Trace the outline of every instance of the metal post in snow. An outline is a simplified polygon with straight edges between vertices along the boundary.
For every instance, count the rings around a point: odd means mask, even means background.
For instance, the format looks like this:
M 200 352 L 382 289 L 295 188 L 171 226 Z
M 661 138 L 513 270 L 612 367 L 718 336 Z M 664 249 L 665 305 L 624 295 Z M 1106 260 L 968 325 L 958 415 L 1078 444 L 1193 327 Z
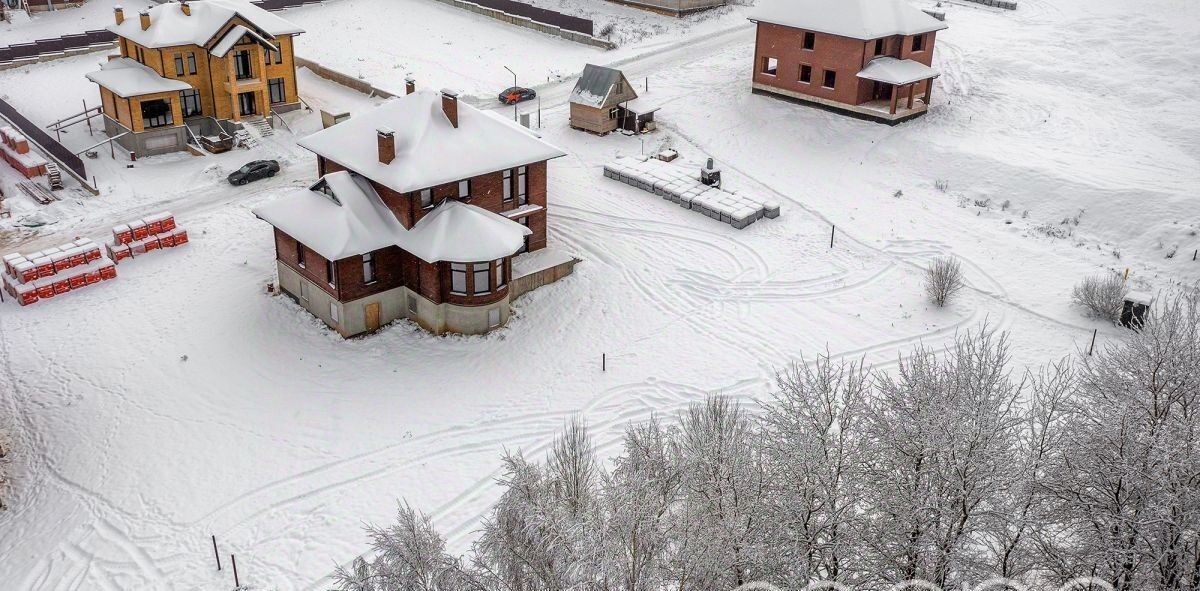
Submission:
M 606 371 L 606 353 L 602 353 L 602 371 Z
M 649 80 L 648 75 L 645 79 L 645 92 L 649 93 L 649 83 L 648 85 Z
M 830 248 L 834 248 L 834 241 L 836 230 L 836 225 L 834 225 L 831 230 Z
M 211 536 L 214 554 L 218 571 L 221 571 L 222 569 L 216 542 L 215 535 Z
M 539 94 L 538 96 L 537 125 L 540 130 L 542 127 L 542 122 L 541 118 L 542 114 L 541 105 L 541 97 Z
M 85 119 L 87 123 L 89 131 L 89 136 L 93 134 L 92 127 L 90 123 L 90 117 L 87 112 L 86 99 L 82 99 L 81 101 L 83 105 L 84 109 L 84 113 Z
M 1088 355 L 1091 356 L 1093 352 L 1096 339 L 1098 333 L 1098 329 L 1094 329 L 1094 331 L 1090 346 L 1089 347 Z
M 236 563 L 236 559 L 235 555 L 231 554 L 231 560 L 233 572 L 235 580 L 235 588 L 241 588 Z

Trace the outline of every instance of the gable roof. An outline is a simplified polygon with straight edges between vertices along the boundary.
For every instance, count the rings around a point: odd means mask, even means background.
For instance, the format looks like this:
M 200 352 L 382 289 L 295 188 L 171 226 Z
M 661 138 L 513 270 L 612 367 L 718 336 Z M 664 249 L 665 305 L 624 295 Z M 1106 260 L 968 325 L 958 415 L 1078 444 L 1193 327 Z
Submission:
M 109 25 L 106 29 L 145 47 L 155 48 L 184 45 L 206 46 L 234 17 L 239 17 L 270 36 L 304 33 L 303 29 L 288 21 L 250 3 L 239 0 L 198 0 L 189 2 L 191 15 L 184 14 L 178 2 L 169 2 L 149 8 L 150 27 L 142 31 L 139 15 L 127 15 L 122 23 Z
M 524 243 L 524 237 L 532 233 L 528 227 L 473 205 L 450 200 L 444 202 L 424 217 L 410 230 L 404 228 L 365 178 L 342 171 L 327 175 L 310 188 L 298 190 L 253 210 L 255 215 L 307 246 L 328 260 L 338 260 L 371 252 L 394 245 L 428 262 L 474 262 L 495 260 L 514 254 Z M 323 182 L 332 196 L 319 190 Z
M 623 73 L 619 70 L 591 64 L 587 64 L 580 76 L 570 96 L 570 102 L 597 108 L 603 107 L 606 103 L 614 85 L 624 79 Z
M 753 21 L 778 24 L 805 30 L 830 34 L 862 40 L 869 40 L 896 35 L 913 35 L 945 29 L 948 25 L 901 0 L 760 0 L 749 18 Z
M 541 139 L 529 130 L 496 113 L 477 109 L 460 100 L 457 105 L 459 126 L 452 126 L 443 111 L 441 93 L 420 89 L 412 94 L 395 98 L 343 122 L 302 139 L 298 143 L 303 147 L 396 192 L 406 193 L 437 186 L 485 174 L 564 156 L 565 152 Z M 390 164 L 379 162 L 377 133 L 381 129 L 393 130 L 396 155 Z
M 126 98 L 164 92 L 182 91 L 193 87 L 189 84 L 180 80 L 164 78 L 152 69 L 130 58 L 116 58 L 103 63 L 98 71 L 87 73 L 86 78 L 122 98 Z

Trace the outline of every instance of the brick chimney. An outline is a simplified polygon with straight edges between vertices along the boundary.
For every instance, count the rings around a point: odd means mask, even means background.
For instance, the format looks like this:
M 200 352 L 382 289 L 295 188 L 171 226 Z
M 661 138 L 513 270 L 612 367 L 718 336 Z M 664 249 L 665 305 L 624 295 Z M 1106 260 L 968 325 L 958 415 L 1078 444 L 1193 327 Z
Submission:
M 416 90 L 416 83 L 415 78 L 411 76 L 407 76 L 405 79 L 405 83 L 406 95 L 413 94 Z
M 378 159 L 381 164 L 389 164 L 394 160 L 396 153 L 394 131 L 385 127 L 377 128 Z
M 191 9 L 188 0 L 181 0 L 180 5 L 181 10 L 185 16 L 191 16 Z
M 120 25 L 124 20 L 124 16 L 123 7 L 117 4 L 114 8 L 114 12 L 115 24 Z
M 148 10 L 143 10 L 139 12 L 140 24 L 142 30 L 146 30 L 150 27 L 151 23 L 149 12 Z
M 444 89 L 441 91 L 442 99 L 442 107 L 445 115 L 455 129 L 459 127 L 458 94 L 456 91 L 449 89 Z

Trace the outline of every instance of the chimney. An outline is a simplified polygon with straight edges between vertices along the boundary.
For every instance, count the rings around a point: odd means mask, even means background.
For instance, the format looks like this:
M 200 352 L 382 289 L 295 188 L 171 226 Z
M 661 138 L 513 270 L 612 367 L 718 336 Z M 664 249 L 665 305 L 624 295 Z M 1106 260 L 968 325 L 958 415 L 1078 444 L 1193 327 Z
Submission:
M 459 127 L 458 104 L 458 92 L 448 89 L 441 90 L 442 98 L 442 107 L 445 115 L 455 129 Z
M 413 94 L 416 90 L 416 82 L 414 77 L 410 75 L 405 77 L 405 83 L 406 95 Z
M 191 9 L 188 0 L 181 0 L 180 5 L 182 11 L 184 15 L 189 16 L 191 15 Z
M 114 13 L 115 22 L 118 26 L 123 23 L 124 19 L 123 7 L 117 4 L 114 8 Z
M 378 159 L 381 164 L 389 164 L 394 160 L 396 153 L 394 131 L 385 127 L 377 128 Z
M 139 14 L 141 29 L 146 31 L 150 26 L 151 22 L 149 12 L 148 10 L 141 10 Z

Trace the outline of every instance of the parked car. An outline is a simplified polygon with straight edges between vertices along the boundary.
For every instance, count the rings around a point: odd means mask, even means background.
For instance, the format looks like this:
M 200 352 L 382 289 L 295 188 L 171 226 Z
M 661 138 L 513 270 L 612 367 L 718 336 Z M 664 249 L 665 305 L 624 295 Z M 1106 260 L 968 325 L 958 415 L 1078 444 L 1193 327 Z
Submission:
M 536 98 L 536 92 L 532 89 L 521 87 L 511 87 L 500 93 L 499 98 L 500 102 L 507 105 L 512 105 Z
M 232 173 L 227 178 L 231 185 L 243 185 L 263 178 L 272 177 L 281 170 L 278 162 L 273 160 L 258 160 L 247 164 Z

